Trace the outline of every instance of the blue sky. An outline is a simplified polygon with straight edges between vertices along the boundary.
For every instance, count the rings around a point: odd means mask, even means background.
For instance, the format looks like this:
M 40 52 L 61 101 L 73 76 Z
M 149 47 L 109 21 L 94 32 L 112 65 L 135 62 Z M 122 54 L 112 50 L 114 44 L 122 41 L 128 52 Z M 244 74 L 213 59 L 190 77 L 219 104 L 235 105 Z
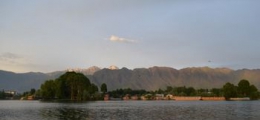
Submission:
M 119 67 L 126 67 L 130 69 L 144 67 L 146 68 L 154 66 L 166 66 L 178 69 L 189 67 L 200 67 L 204 66 L 215 67 L 227 67 L 233 69 L 238 69 L 247 68 L 251 69 L 260 68 L 260 11 L 260 0 L 164 0 L 164 1 L 152 0 L 73 0 L 75 1 L 63 0 L 0 0 L 0 69 L 17 72 L 26 72 L 33 71 L 48 72 L 70 68 L 87 68 L 91 66 L 108 67 L 111 65 L 115 65 Z

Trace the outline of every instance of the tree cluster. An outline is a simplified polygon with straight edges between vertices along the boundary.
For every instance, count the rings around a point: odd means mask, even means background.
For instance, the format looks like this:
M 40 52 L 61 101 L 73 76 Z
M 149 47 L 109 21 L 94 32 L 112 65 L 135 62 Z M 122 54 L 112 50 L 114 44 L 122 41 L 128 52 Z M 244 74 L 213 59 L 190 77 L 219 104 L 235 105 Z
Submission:
M 5 99 L 5 92 L 4 91 L 0 91 L 0 99 Z
M 131 96 L 136 95 L 140 96 L 146 94 L 150 92 L 143 90 L 133 90 L 129 88 L 125 89 L 118 89 L 111 91 L 108 92 L 108 94 L 112 97 L 117 98 L 121 98 L 126 95 L 127 95 L 127 94 Z
M 34 94 L 40 96 L 44 99 L 59 99 L 82 100 L 99 100 L 103 99 L 105 93 L 108 93 L 112 97 L 117 98 L 121 98 L 127 95 L 133 96 L 134 95 L 140 96 L 150 94 L 148 95 L 163 94 L 165 95 L 170 94 L 177 96 L 191 96 L 214 97 L 224 97 L 228 100 L 234 97 L 250 97 L 251 100 L 258 99 L 260 95 L 257 89 L 254 85 L 250 85 L 250 83 L 246 80 L 242 80 L 238 83 L 238 87 L 230 83 L 226 83 L 222 88 L 202 89 L 196 89 L 192 87 L 185 87 L 187 86 L 177 87 L 167 86 L 165 90 L 159 89 L 155 91 L 133 90 L 129 88 L 125 89 L 118 89 L 111 91 L 107 92 L 107 87 L 105 83 L 101 84 L 100 89 L 103 94 L 98 93 L 98 88 L 95 84 L 91 83 L 87 77 L 80 73 L 72 72 L 67 72 L 58 78 L 54 80 L 48 80 L 43 84 L 41 86 L 40 90 L 36 91 L 33 89 L 27 94 Z
M 248 97 L 252 100 L 258 99 L 259 98 L 259 94 L 258 90 L 254 85 L 250 85 L 249 81 L 244 79 L 242 80 L 238 83 L 238 86 L 236 86 L 233 84 L 229 83 L 229 82 L 224 85 L 222 89 L 223 89 L 224 96 L 226 100 L 229 100 L 230 98 L 239 97 Z
M 0 100 L 9 99 L 16 99 L 20 96 L 16 95 L 15 95 L 11 93 L 5 92 L 5 90 L 1 90 L 3 91 L 0 91 Z
M 101 83 L 101 92 L 106 93 L 107 91 L 107 86 L 104 82 L 102 85 Z
M 136 95 L 138 96 L 145 95 L 149 94 L 154 96 L 156 94 L 165 94 L 163 95 L 171 94 L 177 96 L 193 96 L 212 97 L 225 97 L 227 101 L 228 100 L 231 98 L 242 97 L 248 97 L 252 100 L 258 99 L 260 96 L 260 95 L 257 89 L 254 85 L 249 85 L 251 84 L 247 81 L 249 80 L 241 80 L 238 84 L 238 86 L 236 86 L 228 82 L 222 88 L 202 89 L 196 89 L 192 87 L 185 87 L 187 86 L 177 87 L 167 86 L 165 90 L 159 89 L 155 91 L 135 90 L 129 89 L 131 88 L 123 89 L 117 89 L 113 91 L 108 92 L 111 97 L 120 98 L 121 98 L 126 95 L 130 95 L 131 96 Z
M 98 92 L 98 88 L 95 84 L 91 83 L 87 77 L 80 73 L 72 72 L 66 72 L 66 73 L 62 75 L 58 78 L 54 80 L 49 80 L 45 81 L 45 83 L 41 85 L 40 92 L 41 97 L 44 99 L 61 99 L 80 100 L 87 100 L 99 98 L 102 96 L 97 93 Z
M 173 94 L 177 96 L 196 96 L 197 94 L 196 90 L 192 87 L 185 87 L 187 86 L 179 87 L 175 87 L 167 86 L 165 91 L 164 92 L 168 94 Z
M 118 89 L 111 91 L 108 92 L 108 93 L 111 97 L 120 98 L 128 94 L 128 95 L 132 96 L 135 95 L 140 96 L 148 94 L 154 95 L 157 94 L 165 94 L 163 95 L 171 94 L 177 96 L 213 96 L 217 97 L 222 96 L 222 90 L 217 88 L 209 89 L 196 89 L 192 87 L 185 87 L 187 86 L 177 87 L 167 86 L 165 90 L 159 89 L 154 91 L 138 90 L 133 90 L 129 88 L 125 89 Z
M 201 89 L 196 89 L 192 87 L 188 87 L 184 86 L 178 87 L 167 86 L 165 90 L 159 89 L 153 92 L 149 92 L 155 94 L 171 94 L 177 96 L 194 96 L 211 97 L 219 97 L 223 95 L 222 89 L 218 88 L 206 89 L 199 88 Z
M 35 95 L 36 91 L 34 88 L 30 88 L 32 89 L 29 91 L 24 92 L 22 95 L 23 97 L 33 95 Z

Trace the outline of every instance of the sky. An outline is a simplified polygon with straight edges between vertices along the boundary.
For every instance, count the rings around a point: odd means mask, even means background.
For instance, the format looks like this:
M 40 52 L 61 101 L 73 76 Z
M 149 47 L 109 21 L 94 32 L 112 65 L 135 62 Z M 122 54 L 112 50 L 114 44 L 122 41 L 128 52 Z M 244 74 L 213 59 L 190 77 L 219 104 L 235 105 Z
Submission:
M 49 72 L 71 68 L 87 68 L 93 66 L 104 68 L 114 65 L 118 66 L 119 68 L 126 67 L 130 69 L 139 68 L 148 68 L 154 66 L 165 66 L 180 69 L 188 67 L 200 67 L 207 66 L 215 68 L 218 67 L 225 67 L 233 69 L 260 69 L 260 0 L 165 0 L 161 1 L 155 0 L 55 0 L 0 0 L 0 70 L 4 70 L 16 72 Z

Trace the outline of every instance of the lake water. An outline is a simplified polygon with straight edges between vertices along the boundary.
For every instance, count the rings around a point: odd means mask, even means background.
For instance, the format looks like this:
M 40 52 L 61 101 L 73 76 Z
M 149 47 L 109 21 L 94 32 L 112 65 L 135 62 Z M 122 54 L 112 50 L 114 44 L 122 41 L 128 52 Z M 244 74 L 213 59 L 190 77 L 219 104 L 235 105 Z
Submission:
M 0 101 L 0 120 L 187 120 L 191 119 L 198 120 L 209 120 L 213 119 L 218 120 L 260 120 L 260 101 L 99 101 L 95 102 L 75 103 L 57 103 L 51 102 L 29 101 Z

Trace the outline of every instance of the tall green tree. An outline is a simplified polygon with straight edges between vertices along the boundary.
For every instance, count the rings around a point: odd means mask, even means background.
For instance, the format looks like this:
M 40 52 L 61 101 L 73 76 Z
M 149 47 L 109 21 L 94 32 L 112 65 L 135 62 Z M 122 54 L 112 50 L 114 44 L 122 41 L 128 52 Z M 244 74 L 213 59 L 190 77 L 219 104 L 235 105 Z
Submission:
M 98 87 L 94 84 L 92 83 L 89 88 L 89 92 L 90 94 L 94 94 L 94 93 L 98 92 Z
M 106 93 L 107 91 L 107 86 L 104 82 L 101 86 L 101 92 Z
M 81 73 L 71 72 L 67 72 L 61 76 L 57 79 L 58 83 L 59 90 L 56 94 L 62 98 L 68 98 L 72 100 L 83 100 L 83 93 L 85 89 L 87 92 L 90 86 L 90 82 L 88 78 L 82 74 Z
M 257 88 L 253 85 L 251 85 L 250 88 L 250 95 L 249 96 L 251 100 L 257 100 L 258 99 L 260 95 Z
M 91 84 L 88 78 L 82 74 L 81 73 L 71 72 L 66 72 L 66 73 L 62 75 L 54 81 L 55 80 L 51 80 L 47 81 L 43 84 L 42 84 L 40 92 L 42 93 L 42 97 L 45 98 L 53 98 L 64 99 L 79 100 L 83 100 L 89 96 L 89 89 L 91 85 Z
M 233 97 L 237 97 L 237 87 L 234 85 L 228 82 L 229 83 L 226 83 L 223 87 L 223 93 L 226 100 L 228 100 Z
M 241 97 L 249 97 L 249 96 L 251 92 L 250 84 L 248 80 L 242 79 L 244 80 L 240 80 L 240 82 L 238 84 L 238 93 L 240 96 Z
M 0 91 L 0 99 L 5 99 L 5 94 L 4 90 L 2 91 Z
M 56 88 L 56 86 L 54 80 L 49 80 L 45 81 L 45 83 L 41 85 L 41 94 L 42 98 L 47 99 L 51 99 L 55 98 Z
M 196 90 L 192 87 L 188 87 L 185 91 L 186 95 L 191 96 L 197 95 L 196 94 Z
M 36 91 L 33 87 L 30 91 L 30 95 L 34 95 Z

